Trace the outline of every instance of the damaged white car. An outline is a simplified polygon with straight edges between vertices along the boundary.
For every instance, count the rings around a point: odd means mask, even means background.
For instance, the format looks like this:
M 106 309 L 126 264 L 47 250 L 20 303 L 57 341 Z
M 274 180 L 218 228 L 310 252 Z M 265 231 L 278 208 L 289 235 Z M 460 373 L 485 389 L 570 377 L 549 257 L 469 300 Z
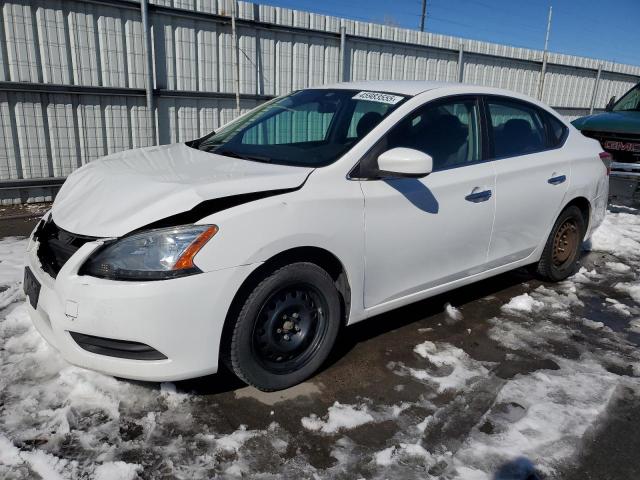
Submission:
M 547 280 L 561 280 L 573 272 L 582 242 L 603 220 L 608 195 L 607 158 L 596 141 L 586 138 L 549 108 L 526 96 L 492 88 L 424 82 L 361 82 L 301 90 L 266 103 L 213 133 L 191 142 L 121 152 L 87 164 L 68 177 L 51 210 L 36 227 L 28 247 L 24 285 L 34 323 L 43 337 L 71 363 L 121 377 L 154 381 L 177 380 L 214 373 L 224 361 L 242 380 L 263 390 L 285 389 L 311 376 L 327 358 L 342 327 L 389 310 L 520 266 L 531 265 Z

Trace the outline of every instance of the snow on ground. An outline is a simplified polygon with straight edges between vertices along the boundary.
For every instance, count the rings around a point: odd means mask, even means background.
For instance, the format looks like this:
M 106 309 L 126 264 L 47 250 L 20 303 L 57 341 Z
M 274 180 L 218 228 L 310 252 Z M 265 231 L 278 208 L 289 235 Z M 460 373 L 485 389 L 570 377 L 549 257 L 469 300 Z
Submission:
M 595 231 L 590 240 L 592 250 L 600 252 L 606 252 L 618 257 L 619 262 L 628 266 L 629 262 L 637 264 L 640 260 L 640 223 L 637 210 L 625 208 L 615 212 L 609 211 L 606 216 L 601 226 Z
M 453 306 L 449 303 L 446 303 L 445 308 L 445 312 L 450 322 L 448 323 L 457 322 L 463 319 L 463 316 L 461 311 L 457 308 Z
M 27 245 L 27 241 L 23 239 L 11 237 L 7 237 L 0 241 L 0 285 L 5 285 L 16 284 L 22 279 L 24 260 L 24 256 Z
M 537 371 L 527 375 L 519 375 L 504 384 L 491 407 L 455 454 L 453 465 L 458 467 L 459 478 L 493 478 L 491 473 L 507 462 L 523 457 L 532 460 L 538 470 L 553 477 L 557 467 L 576 452 L 580 439 L 587 429 L 597 427 L 609 404 L 615 399 L 617 389 L 626 386 L 640 392 L 638 380 L 614 374 L 607 368 L 612 364 L 626 365 L 632 363 L 636 372 L 640 363 L 636 348 L 601 322 L 586 318 L 581 319 L 582 325 L 599 330 L 601 337 L 593 340 L 593 345 L 581 338 L 572 341 L 573 336 L 579 335 L 579 325 L 575 324 L 575 311 L 585 310 L 585 304 L 593 294 L 589 287 L 610 287 L 609 280 L 595 270 L 583 269 L 566 281 L 550 287 L 542 286 L 511 299 L 502 309 L 507 316 L 491 319 L 490 337 L 513 351 L 516 356 L 523 352 L 546 355 L 557 364 L 558 369 Z M 603 226 L 592 239 L 592 250 L 617 255 L 619 262 L 605 262 L 603 267 L 616 274 L 632 274 L 635 278 L 629 282 L 613 282 L 614 288 L 628 294 L 635 307 L 608 297 L 601 304 L 624 318 L 632 316 L 640 303 L 640 289 L 636 278 L 640 262 L 640 219 L 636 214 L 610 212 Z M 560 342 L 576 349 L 578 357 L 570 360 L 554 352 L 553 346 Z M 608 340 L 618 343 L 619 351 L 601 353 L 598 348 Z M 515 419 L 503 414 L 505 405 L 517 406 L 522 412 Z M 628 329 L 635 330 L 640 320 L 630 320 Z
M 570 362 L 556 371 L 541 371 L 518 377 L 506 383 L 499 393 L 492 408 L 486 414 L 481 424 L 491 428 L 491 434 L 475 429 L 455 455 L 455 464 L 487 474 L 498 470 L 501 465 L 522 456 L 533 459 L 540 470 L 553 477 L 554 467 L 574 453 L 580 438 L 588 428 L 594 424 L 610 402 L 619 383 L 617 376 L 608 372 L 599 364 L 590 362 L 582 363 Z M 521 412 L 514 418 L 504 412 L 510 412 L 504 406 L 510 406 Z
M 325 420 L 320 419 L 317 415 L 312 414 L 308 417 L 303 417 L 301 420 L 302 425 L 307 429 L 313 431 L 319 431 L 325 433 L 335 433 L 340 430 L 351 429 L 370 422 L 374 421 L 374 419 L 368 410 L 366 405 L 357 406 L 345 405 L 335 402 L 333 406 L 329 407 L 327 416 Z
M 294 418 L 288 426 L 271 420 L 279 405 L 269 406 L 260 428 L 229 420 L 215 396 L 181 392 L 172 382 L 155 385 L 123 381 L 66 364 L 40 337 L 31 324 L 21 289 L 22 257 L 27 241 L 13 238 L 0 239 L 0 478 L 14 480 L 37 478 L 60 479 L 132 480 L 153 477 L 190 479 L 255 477 L 262 478 L 433 478 L 472 480 L 500 478 L 520 479 L 535 470 L 553 478 L 558 469 L 575 455 L 584 434 L 601 426 L 620 389 L 633 389 L 639 393 L 640 355 L 628 336 L 640 334 L 640 215 L 626 208 L 611 212 L 591 240 L 591 249 L 606 260 L 583 268 L 573 277 L 556 285 L 525 285 L 478 323 L 487 328 L 486 337 L 506 353 L 504 363 L 538 361 L 543 366 L 505 377 L 497 374 L 498 363 L 476 359 L 464 344 L 436 337 L 438 327 L 422 328 L 401 361 L 388 357 L 389 375 L 399 382 L 388 386 L 397 396 L 419 392 L 411 401 L 388 401 L 384 398 L 352 397 L 348 402 L 331 400 L 322 406 L 303 400 L 295 400 Z M 473 315 L 446 304 L 444 317 L 465 332 Z M 388 430 L 388 438 L 368 444 L 367 437 Z M 499 477 L 496 472 L 505 468 L 520 472 L 519 476 Z M 325 448 L 328 459 L 314 461 L 312 452 Z
M 241 473 L 242 457 L 238 452 L 244 442 L 255 436 L 266 435 L 267 431 L 248 431 L 243 427 L 229 433 L 203 434 L 200 438 L 202 448 L 189 448 L 179 434 L 166 445 L 165 436 L 176 429 L 176 424 L 186 430 L 198 428 L 206 433 L 208 425 L 195 425 L 191 412 L 196 399 L 188 394 L 177 393 L 173 384 L 162 384 L 159 391 L 146 385 L 123 381 L 67 364 L 39 335 L 29 319 L 20 284 L 22 272 L 14 258 L 21 256 L 27 246 L 24 240 L 0 239 L 0 277 L 6 288 L 0 295 L 9 305 L 0 312 L 0 479 L 32 479 L 36 474 L 47 480 L 87 478 L 98 480 L 132 480 L 139 477 L 142 466 L 134 462 L 126 462 L 116 458 L 123 450 L 160 444 L 169 474 L 179 476 L 188 471 L 188 478 L 207 478 L 214 467 L 219 471 L 231 469 L 229 474 Z M 68 452 L 72 460 L 60 457 L 58 452 Z M 186 460 L 192 465 L 179 465 Z M 215 458 L 217 451 L 223 458 Z M 187 448 L 194 451 L 185 454 Z
M 429 362 L 426 369 L 415 368 L 408 368 L 407 372 L 415 378 L 437 385 L 437 393 L 460 389 L 464 387 L 475 378 L 486 374 L 487 370 L 481 363 L 474 360 L 462 350 L 449 344 L 437 344 L 427 341 L 416 346 L 413 351 Z

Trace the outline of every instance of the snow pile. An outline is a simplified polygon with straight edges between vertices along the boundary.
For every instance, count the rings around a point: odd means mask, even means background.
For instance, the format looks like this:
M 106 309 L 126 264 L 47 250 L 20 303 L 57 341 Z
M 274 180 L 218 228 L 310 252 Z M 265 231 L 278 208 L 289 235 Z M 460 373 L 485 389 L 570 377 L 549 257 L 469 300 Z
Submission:
M 69 365 L 38 334 L 30 320 L 21 287 L 23 255 L 27 244 L 27 240 L 3 239 L 0 243 L 0 290 L 5 287 L 0 293 L 0 402 L 3 406 L 0 416 L 0 478 L 33 478 L 39 476 L 48 479 L 94 478 L 98 480 L 125 480 L 137 478 L 140 466 L 123 462 L 113 458 L 119 444 L 123 443 L 121 421 L 123 411 L 134 418 L 141 418 L 139 425 L 154 424 L 148 428 L 149 436 L 157 426 L 153 410 L 157 408 L 158 392 L 144 386 L 118 380 L 112 377 Z M 65 451 L 65 459 L 55 455 Z M 153 418 L 151 422 L 144 416 L 148 413 Z
M 629 306 L 614 299 L 610 298 L 605 298 L 605 305 L 609 308 L 624 316 L 631 316 L 632 312 Z
M 142 466 L 135 464 L 131 464 L 120 461 L 108 462 L 97 467 L 94 473 L 94 480 L 133 480 L 138 478 L 138 473 L 142 472 Z
M 640 282 L 621 282 L 616 285 L 615 288 L 620 291 L 627 293 L 636 303 L 640 304 Z
M 445 303 L 445 312 L 448 318 L 450 319 L 451 323 L 459 321 L 463 319 L 463 316 L 460 310 L 449 303 Z
M 632 332 L 640 334 L 640 318 L 632 320 L 629 324 L 628 329 Z
M 631 271 L 631 267 L 623 263 L 619 262 L 605 262 L 605 266 L 609 269 L 617 273 L 627 273 Z
M 24 257 L 28 242 L 27 240 L 13 237 L 8 237 L 0 240 L 0 285 L 9 285 L 20 281 L 23 275 Z
M 400 461 L 405 461 L 408 459 L 415 459 L 428 465 L 432 463 L 432 455 L 423 447 L 419 444 L 413 444 L 401 443 L 397 445 L 394 445 L 376 453 L 374 457 L 376 464 L 380 466 L 389 466 Z
M 522 294 L 522 295 L 514 297 L 506 304 L 502 306 L 502 309 L 508 311 L 531 312 L 535 309 L 540 309 L 545 305 L 532 297 L 527 293 Z
M 312 414 L 308 417 L 303 417 L 301 420 L 303 427 L 312 431 L 318 431 L 324 433 L 335 433 L 341 430 L 351 429 L 370 422 L 374 421 L 373 416 L 369 413 L 366 405 L 355 406 L 349 405 L 343 405 L 336 401 L 332 406 L 328 408 L 328 414 L 324 417 L 325 420 L 320 419 L 317 415 Z
M 408 367 L 401 368 L 398 373 L 405 372 L 418 379 L 436 385 L 438 394 L 450 390 L 457 390 L 470 383 L 473 379 L 486 374 L 487 370 L 481 363 L 471 358 L 461 349 L 446 343 L 437 343 L 426 341 L 416 346 L 413 351 L 428 361 L 428 367 L 424 369 Z
M 620 378 L 608 372 L 594 361 L 559 361 L 562 369 L 555 371 L 540 371 L 517 377 L 504 385 L 490 410 L 456 453 L 454 464 L 482 472 L 495 472 L 504 463 L 520 456 L 532 459 L 545 473 L 552 475 L 555 466 L 575 453 L 580 438 L 605 410 L 612 399 Z M 517 405 L 521 411 L 519 415 L 505 414 L 504 405 Z M 483 433 L 479 427 L 491 424 L 491 433 Z
M 90 457 L 97 461 L 99 457 L 109 454 L 110 442 L 118 442 L 121 404 L 126 399 L 143 403 L 150 399 L 146 390 L 110 377 L 69 365 L 61 359 L 55 351 L 49 347 L 34 329 L 28 316 L 25 303 L 13 306 L 0 321 L 0 344 L 5 345 L 0 351 L 0 389 L 5 408 L 0 419 L 0 430 L 11 438 L 13 442 L 4 437 L 0 445 L 1 455 L 8 454 L 19 462 L 12 464 L 17 468 L 24 467 L 46 478 L 72 478 L 79 473 L 78 462 L 64 460 L 39 449 L 31 451 L 17 448 L 14 443 L 19 445 L 35 441 L 55 450 L 62 444 L 79 442 L 92 450 Z M 124 467 L 118 464 L 101 469 L 102 478 L 130 478 L 106 476 L 108 472 L 121 471 Z M 3 460 L 4 465 L 13 465 Z
M 74 474 L 77 468 L 77 462 L 71 462 L 56 457 L 39 450 L 33 451 L 22 451 L 13 445 L 7 438 L 0 434 L 0 476 L 5 479 L 9 472 L 32 472 L 47 480 L 61 480 Z
M 631 261 L 635 263 L 640 262 L 640 216 L 637 211 L 628 209 L 635 213 L 628 213 L 624 211 L 618 212 L 608 212 L 602 224 L 594 233 L 591 238 L 591 250 L 609 253 L 622 259 L 626 262 Z

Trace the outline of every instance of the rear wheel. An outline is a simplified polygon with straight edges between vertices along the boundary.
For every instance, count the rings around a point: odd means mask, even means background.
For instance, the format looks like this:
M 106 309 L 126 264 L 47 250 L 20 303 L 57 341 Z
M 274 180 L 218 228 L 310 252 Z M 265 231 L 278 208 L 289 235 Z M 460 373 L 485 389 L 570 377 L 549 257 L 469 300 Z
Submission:
M 301 382 L 313 374 L 325 361 L 333 346 L 340 324 L 341 311 L 339 294 L 331 277 L 320 267 L 311 263 L 301 262 L 285 266 L 270 274 L 259 283 L 247 298 L 238 316 L 228 347 L 227 360 L 235 374 L 247 383 L 265 391 L 273 391 L 290 387 Z
M 585 232 L 585 223 L 581 211 L 575 206 L 570 206 L 563 211 L 556 221 L 548 239 L 540 260 L 536 267 L 536 272 L 542 279 L 555 282 L 563 280 L 575 272 L 576 266 Z

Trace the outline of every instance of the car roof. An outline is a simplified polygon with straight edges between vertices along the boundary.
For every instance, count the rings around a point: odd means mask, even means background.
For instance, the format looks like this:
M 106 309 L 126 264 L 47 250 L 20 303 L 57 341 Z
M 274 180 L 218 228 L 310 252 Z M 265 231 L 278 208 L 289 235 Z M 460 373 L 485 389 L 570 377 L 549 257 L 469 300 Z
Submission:
M 378 80 L 376 81 L 366 81 L 344 82 L 336 83 L 312 88 L 333 89 L 338 89 L 359 90 L 383 92 L 404 95 L 414 96 L 428 90 L 455 85 L 460 85 L 459 83 L 431 81 L 393 80 Z
M 410 96 L 415 96 L 427 91 L 439 89 L 445 90 L 443 94 L 497 95 L 522 100 L 535 105 L 551 113 L 568 125 L 561 115 L 550 107 L 542 102 L 530 96 L 521 93 L 500 88 L 456 82 L 422 81 L 416 80 L 377 80 L 375 81 L 366 81 L 344 82 L 336 83 L 323 86 L 316 86 L 308 88 L 358 90 L 371 91 Z

